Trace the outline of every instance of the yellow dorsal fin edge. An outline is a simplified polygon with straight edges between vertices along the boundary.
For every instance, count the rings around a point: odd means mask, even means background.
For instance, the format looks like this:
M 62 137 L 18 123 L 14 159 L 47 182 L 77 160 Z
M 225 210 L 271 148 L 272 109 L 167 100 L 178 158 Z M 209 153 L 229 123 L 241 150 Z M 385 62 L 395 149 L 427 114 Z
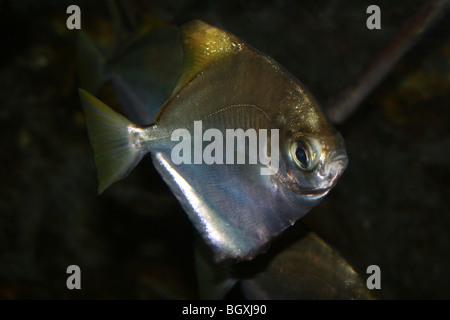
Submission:
M 195 20 L 185 24 L 181 28 L 181 35 L 184 47 L 184 58 L 182 74 L 175 88 L 174 92 L 176 92 L 200 72 L 210 65 L 229 55 L 238 53 L 246 48 L 246 44 L 240 39 L 233 35 L 199 20 Z

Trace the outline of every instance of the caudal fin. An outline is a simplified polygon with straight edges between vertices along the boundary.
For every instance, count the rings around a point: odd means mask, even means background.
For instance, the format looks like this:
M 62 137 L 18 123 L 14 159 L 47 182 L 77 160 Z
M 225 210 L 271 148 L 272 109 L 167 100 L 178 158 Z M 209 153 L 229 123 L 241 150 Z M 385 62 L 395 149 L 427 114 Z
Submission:
M 139 144 L 135 140 L 135 135 L 130 135 L 130 128 L 134 132 L 139 129 L 127 119 L 87 92 L 83 89 L 79 89 L 79 93 L 86 118 L 89 138 L 94 150 L 95 160 L 99 184 L 97 192 L 101 193 L 108 187 L 115 182 L 126 177 L 137 164 L 145 153 L 145 151 L 139 148 Z

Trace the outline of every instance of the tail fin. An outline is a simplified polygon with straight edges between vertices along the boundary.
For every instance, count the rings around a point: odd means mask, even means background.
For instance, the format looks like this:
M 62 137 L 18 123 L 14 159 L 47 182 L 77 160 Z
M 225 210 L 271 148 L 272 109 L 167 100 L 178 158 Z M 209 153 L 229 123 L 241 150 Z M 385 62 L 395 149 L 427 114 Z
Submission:
M 145 150 L 140 149 L 135 137 L 137 135 L 130 135 L 129 129 L 133 127 L 134 131 L 141 130 L 123 116 L 113 110 L 83 89 L 78 89 L 86 118 L 89 138 L 94 150 L 95 160 L 99 183 L 98 192 L 101 193 L 108 187 L 115 182 L 126 177 L 143 157 Z

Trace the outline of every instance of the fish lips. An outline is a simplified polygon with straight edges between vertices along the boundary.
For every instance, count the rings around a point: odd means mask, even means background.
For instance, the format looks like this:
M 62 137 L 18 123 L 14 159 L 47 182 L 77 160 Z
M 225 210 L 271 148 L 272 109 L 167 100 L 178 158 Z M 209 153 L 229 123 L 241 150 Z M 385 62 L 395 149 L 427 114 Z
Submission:
M 336 152 L 332 155 L 331 160 L 320 169 L 316 171 L 316 178 L 314 182 L 315 187 L 311 188 L 299 188 L 296 190 L 292 190 L 298 193 L 311 199 L 318 199 L 323 197 L 328 194 L 331 189 L 337 184 L 337 182 L 347 167 L 348 165 L 348 159 L 347 155 L 345 151 Z

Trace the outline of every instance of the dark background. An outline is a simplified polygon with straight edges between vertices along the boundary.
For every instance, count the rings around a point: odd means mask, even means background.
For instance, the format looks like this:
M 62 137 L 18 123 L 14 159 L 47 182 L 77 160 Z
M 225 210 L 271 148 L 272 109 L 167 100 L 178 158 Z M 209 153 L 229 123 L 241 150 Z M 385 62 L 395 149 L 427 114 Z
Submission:
M 149 161 L 142 162 L 129 177 L 98 196 L 93 158 L 76 90 L 78 86 L 75 59 L 77 31 L 65 28 L 67 6 L 74 3 L 81 7 L 83 29 L 90 29 L 106 45 L 117 40 L 112 26 L 111 1 L 4 1 L 0 1 L 0 134 L 0 298 L 11 299 L 36 298 L 123 298 L 136 299 L 197 297 L 192 241 L 193 231 L 183 211 Z M 350 164 L 337 186 L 303 221 L 338 251 L 365 277 L 365 268 L 373 263 L 381 267 L 382 287 L 378 294 L 383 299 L 450 299 L 450 211 L 449 131 L 450 99 L 450 20 L 448 15 L 414 47 L 347 121 L 338 127 L 346 140 Z M 425 1 L 311 1 L 278 1 L 269 3 L 257 1 L 135 1 L 152 15 L 176 25 L 198 18 L 230 31 L 279 62 L 304 83 L 323 104 L 347 86 L 399 30 L 405 21 L 421 8 Z M 66 288 L 66 267 L 72 264 L 80 265 L 82 272 L 82 290 L 71 291 Z M 366 29 L 366 8 L 371 4 L 379 4 L 382 14 L 382 30 Z

